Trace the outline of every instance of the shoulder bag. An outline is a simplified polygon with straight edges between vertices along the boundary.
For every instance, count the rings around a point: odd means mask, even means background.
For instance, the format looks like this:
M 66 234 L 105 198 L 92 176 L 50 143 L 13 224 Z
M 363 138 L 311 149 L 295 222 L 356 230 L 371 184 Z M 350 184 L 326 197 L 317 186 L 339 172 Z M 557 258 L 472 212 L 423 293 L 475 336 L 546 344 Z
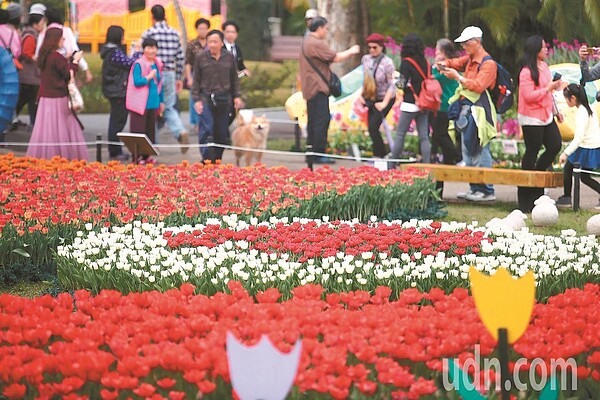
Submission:
M 69 100 L 69 107 L 73 112 L 77 113 L 83 110 L 84 106 L 84 102 L 81 93 L 78 88 L 75 80 L 73 70 L 70 71 L 71 78 L 68 84 Z

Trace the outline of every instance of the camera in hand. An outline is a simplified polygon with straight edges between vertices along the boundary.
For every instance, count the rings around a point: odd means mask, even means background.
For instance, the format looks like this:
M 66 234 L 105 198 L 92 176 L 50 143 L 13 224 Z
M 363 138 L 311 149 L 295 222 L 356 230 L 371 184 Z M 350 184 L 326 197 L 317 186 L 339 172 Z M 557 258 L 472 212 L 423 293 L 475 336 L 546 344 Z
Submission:
M 598 52 L 599 48 L 597 47 L 588 47 L 587 49 L 587 53 L 589 56 L 593 55 Z
M 561 73 L 555 72 L 553 76 L 553 82 L 556 81 L 560 80 L 562 77 Z

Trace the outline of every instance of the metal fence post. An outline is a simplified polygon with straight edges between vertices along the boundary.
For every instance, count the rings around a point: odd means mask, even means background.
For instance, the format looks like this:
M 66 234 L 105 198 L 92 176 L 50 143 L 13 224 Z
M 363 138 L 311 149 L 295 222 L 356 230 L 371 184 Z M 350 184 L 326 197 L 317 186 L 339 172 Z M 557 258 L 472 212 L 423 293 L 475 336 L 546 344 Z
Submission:
M 295 126 L 294 130 L 295 142 L 295 151 L 299 152 L 300 150 L 300 144 L 301 130 L 299 126 L 298 119 L 299 118 L 295 118 Z
M 307 144 L 306 146 L 305 157 L 308 168 L 312 171 L 313 171 L 313 169 L 314 155 L 307 153 L 312 153 L 312 145 Z
M 102 143 L 101 145 L 102 136 L 101 134 L 97 134 L 96 137 L 96 161 L 101 163 L 102 161 Z
M 578 211 L 580 207 L 580 195 L 581 173 L 581 165 L 580 163 L 576 163 L 575 162 L 573 171 L 574 181 L 574 188 L 573 207 L 573 211 Z

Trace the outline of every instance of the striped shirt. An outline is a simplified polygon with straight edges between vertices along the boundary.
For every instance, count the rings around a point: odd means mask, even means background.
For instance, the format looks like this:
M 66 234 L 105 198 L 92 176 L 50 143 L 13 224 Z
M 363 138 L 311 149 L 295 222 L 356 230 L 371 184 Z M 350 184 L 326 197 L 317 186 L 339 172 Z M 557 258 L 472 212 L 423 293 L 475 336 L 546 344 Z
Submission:
M 142 36 L 142 40 L 148 38 L 152 38 L 156 40 L 158 44 L 158 51 L 157 55 L 164 64 L 164 70 L 167 71 L 172 70 L 176 71 L 176 80 L 183 80 L 184 55 L 178 31 L 168 26 L 165 20 L 154 23 L 154 26 L 145 31 Z

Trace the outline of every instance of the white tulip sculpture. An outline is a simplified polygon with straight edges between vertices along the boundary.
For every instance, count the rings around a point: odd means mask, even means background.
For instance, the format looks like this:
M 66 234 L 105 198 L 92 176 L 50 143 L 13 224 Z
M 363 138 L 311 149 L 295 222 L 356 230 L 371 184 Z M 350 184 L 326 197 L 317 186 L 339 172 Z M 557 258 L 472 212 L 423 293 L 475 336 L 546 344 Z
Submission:
M 301 352 L 301 340 L 297 341 L 292 350 L 287 354 L 280 352 L 264 334 L 257 345 L 248 347 L 240 343 L 231 332 L 227 332 L 226 345 L 230 376 L 233 388 L 241 400 L 281 400 L 285 399 L 293 384 L 298 368 Z

